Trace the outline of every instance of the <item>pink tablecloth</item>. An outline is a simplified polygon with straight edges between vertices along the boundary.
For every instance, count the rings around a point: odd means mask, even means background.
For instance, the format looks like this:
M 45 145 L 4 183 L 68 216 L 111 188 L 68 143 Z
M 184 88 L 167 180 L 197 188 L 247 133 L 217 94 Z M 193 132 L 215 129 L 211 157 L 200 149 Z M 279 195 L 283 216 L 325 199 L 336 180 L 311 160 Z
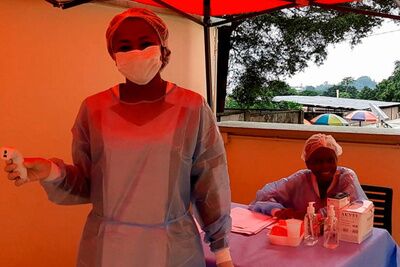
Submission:
M 321 239 L 314 247 L 308 247 L 302 244 L 298 247 L 289 247 L 273 245 L 269 243 L 266 228 L 254 236 L 248 236 L 232 233 L 230 235 L 230 248 L 233 261 L 235 267 L 260 267 L 277 266 L 281 267 L 290 266 L 300 266 L 319 267 L 323 266 L 336 267 L 395 267 L 397 259 L 398 247 L 395 242 L 387 231 L 382 229 L 374 228 L 372 236 L 360 244 L 350 243 L 341 241 L 338 248 L 332 250 L 324 248 Z M 203 244 L 206 260 L 207 267 L 215 266 L 215 258 L 213 253 L 211 253 L 207 244 Z

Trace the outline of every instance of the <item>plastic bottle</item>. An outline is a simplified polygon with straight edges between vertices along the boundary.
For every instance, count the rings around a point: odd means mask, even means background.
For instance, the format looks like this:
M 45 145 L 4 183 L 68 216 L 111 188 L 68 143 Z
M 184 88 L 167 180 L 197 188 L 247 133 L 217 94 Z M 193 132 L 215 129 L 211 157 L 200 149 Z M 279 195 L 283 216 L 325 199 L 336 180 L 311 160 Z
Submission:
M 338 222 L 336 217 L 335 216 L 335 212 L 334 207 L 335 206 L 331 205 L 328 207 L 327 218 L 325 219 L 324 226 L 324 247 L 332 249 L 336 248 L 339 244 L 338 227 Z
M 315 245 L 318 241 L 318 230 L 317 232 L 318 225 L 317 218 L 315 212 L 314 203 L 316 202 L 309 202 L 308 205 L 307 210 L 307 214 L 305 215 L 304 222 L 305 231 L 304 240 L 305 245 L 310 246 L 311 246 Z

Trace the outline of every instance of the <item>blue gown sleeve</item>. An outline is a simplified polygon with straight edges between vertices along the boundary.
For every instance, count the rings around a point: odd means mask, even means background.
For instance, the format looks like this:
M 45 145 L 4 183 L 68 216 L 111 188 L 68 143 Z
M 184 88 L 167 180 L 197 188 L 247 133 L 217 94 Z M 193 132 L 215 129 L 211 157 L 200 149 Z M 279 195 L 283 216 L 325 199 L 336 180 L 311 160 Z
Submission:
M 42 181 L 41 184 L 47 193 L 49 200 L 57 204 L 64 205 L 83 204 L 90 203 L 90 170 L 91 166 L 90 147 L 87 110 L 84 102 L 81 107 L 72 130 L 73 137 L 72 148 L 73 165 L 65 164 L 61 159 L 50 159 L 61 169 L 61 176 L 55 180 L 49 181 Z
M 290 193 L 292 189 L 296 188 L 296 181 L 300 181 L 298 176 L 302 174 L 298 172 L 287 178 L 283 178 L 277 181 L 272 182 L 265 185 L 262 189 L 257 191 L 256 195 L 256 199 L 249 204 L 249 209 L 254 211 L 269 215 L 271 215 L 272 210 L 276 208 L 279 209 L 289 208 L 288 205 L 291 200 L 291 195 Z
M 231 229 L 231 219 L 230 215 L 231 201 L 231 196 L 227 164 L 224 145 L 213 115 L 207 104 L 203 101 L 200 113 L 200 125 L 198 133 L 197 142 L 193 158 L 191 173 L 191 185 L 192 187 L 191 200 L 194 205 L 196 214 L 200 224 L 205 233 L 205 241 L 210 243 L 210 249 L 214 252 L 219 250 L 228 246 L 227 236 Z

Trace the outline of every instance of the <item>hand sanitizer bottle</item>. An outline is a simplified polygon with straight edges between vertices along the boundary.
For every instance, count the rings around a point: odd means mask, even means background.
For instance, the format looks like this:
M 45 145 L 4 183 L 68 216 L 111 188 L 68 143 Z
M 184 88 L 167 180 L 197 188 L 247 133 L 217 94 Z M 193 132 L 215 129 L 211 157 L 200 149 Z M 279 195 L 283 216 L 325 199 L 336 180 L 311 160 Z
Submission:
M 305 245 L 310 246 L 311 246 L 315 245 L 318 241 L 318 233 L 317 228 L 319 227 L 317 222 L 317 218 L 315 212 L 314 203 L 316 202 L 309 202 L 308 205 L 307 210 L 307 214 L 305 215 L 304 222 L 305 231 L 304 240 Z
M 335 212 L 333 204 L 328 207 L 327 218 L 325 219 L 324 226 L 324 247 L 332 249 L 336 248 L 339 244 L 338 228 L 338 224 L 337 219 L 335 216 Z

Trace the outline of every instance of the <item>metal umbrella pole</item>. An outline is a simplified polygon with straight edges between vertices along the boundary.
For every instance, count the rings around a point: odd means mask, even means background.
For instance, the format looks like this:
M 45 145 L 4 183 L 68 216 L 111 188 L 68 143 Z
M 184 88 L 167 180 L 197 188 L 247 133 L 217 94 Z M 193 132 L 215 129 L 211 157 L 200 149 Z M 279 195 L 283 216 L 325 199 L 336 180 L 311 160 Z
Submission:
M 211 58 L 210 37 L 210 4 L 210 0 L 204 0 L 203 4 L 204 14 L 203 20 L 204 38 L 205 53 L 206 83 L 207 102 L 211 109 L 213 109 L 213 105 L 212 84 L 212 77 Z

